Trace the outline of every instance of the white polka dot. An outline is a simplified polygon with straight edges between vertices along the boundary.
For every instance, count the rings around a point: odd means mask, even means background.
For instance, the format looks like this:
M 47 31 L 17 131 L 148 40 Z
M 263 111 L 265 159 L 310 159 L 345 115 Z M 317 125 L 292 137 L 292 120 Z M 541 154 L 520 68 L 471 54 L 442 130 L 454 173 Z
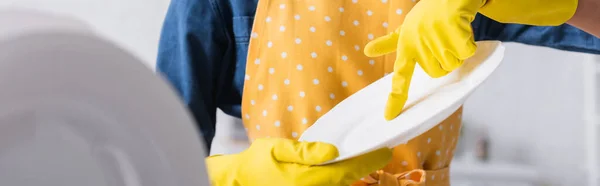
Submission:
M 269 68 L 269 74 L 274 74 L 275 70 L 274 68 Z
M 308 29 L 312 32 L 316 32 L 316 28 L 315 27 L 311 27 Z
M 255 59 L 254 63 L 258 65 L 259 63 L 260 65 L 260 59 L 256 58 L 258 59 Z
M 329 96 L 330 98 L 331 99 L 335 99 L 335 95 L 332 93 L 331 92 Z
M 421 156 L 421 152 L 417 152 L 417 157 L 420 157 Z
M 375 60 L 369 60 L 369 64 L 372 65 L 376 64 L 375 63 Z
M 280 4 L 279 7 L 281 9 L 285 9 L 286 5 L 284 4 Z
M 271 22 L 272 18 L 271 20 L 271 17 L 267 17 L 266 20 L 266 22 Z
M 316 106 L 315 109 L 318 113 L 319 112 L 323 109 L 319 106 Z
M 272 99 L 275 100 L 279 99 L 278 98 L 278 97 L 275 93 L 273 96 L 272 94 Z
M 313 79 L 313 84 L 318 85 L 319 84 L 319 80 L 317 79 Z
M 300 93 L 299 91 L 299 96 L 301 97 L 305 97 L 305 92 L 301 91 Z
M 359 1 L 357 0 L 352 0 L 353 3 L 357 3 Z
M 294 17 L 295 20 L 300 20 L 300 15 L 296 14 Z
M 349 84 L 345 81 L 343 81 L 342 84 L 343 87 L 347 87 L 348 85 Z
M 296 68 L 298 69 L 296 70 L 303 70 L 303 66 L 300 64 L 298 64 Z
M 354 20 L 353 23 L 356 27 L 357 26 L 359 25 L 359 21 L 358 20 Z
M 327 23 L 328 22 L 332 20 L 331 19 L 329 16 L 325 16 L 324 19 Z
M 301 43 L 301 39 L 300 38 L 296 38 L 295 41 L 296 44 L 300 44 Z
M 273 44 L 271 41 L 268 41 L 267 46 L 268 48 L 272 48 Z
M 369 16 L 372 16 L 373 14 L 373 12 L 371 10 L 367 10 L 366 14 Z
M 250 119 L 250 116 L 247 114 L 245 114 L 245 118 L 248 119 Z
M 408 166 L 408 162 L 406 161 L 402 161 L 401 165 L 402 164 L 404 166 Z
M 266 110 L 263 110 L 262 115 L 266 117 L 268 113 Z
M 340 12 L 344 12 L 344 8 L 342 7 L 340 7 L 339 10 Z
M 245 76 L 245 80 L 250 80 L 250 76 L 246 74 Z
M 436 153 L 437 156 L 440 156 L 441 154 L 440 150 L 437 150 Z
M 341 56 L 341 58 L 343 61 L 347 61 L 348 59 L 349 58 L 345 55 Z
M 298 134 L 299 133 L 295 132 L 290 133 L 293 135 L 291 136 L 295 138 L 298 137 Z
M 359 51 L 360 50 L 360 46 L 359 45 L 355 45 L 354 47 L 356 51 Z
M 289 79 L 285 79 L 284 82 L 285 85 L 289 85 L 290 84 L 290 80 Z
M 257 38 L 258 36 L 258 34 L 254 32 L 251 34 L 252 39 L 253 38 Z
M 256 125 L 256 129 L 259 130 L 260 130 L 261 126 L 260 128 L 260 125 Z
M 331 46 L 333 45 L 331 44 L 333 44 L 331 40 L 327 40 L 326 43 L 326 45 Z
M 275 121 L 274 126 L 279 127 L 280 127 L 280 123 L 281 125 L 280 121 Z
M 387 0 L 381 0 L 382 3 L 387 3 L 389 1 Z
M 360 77 L 361 76 L 363 75 L 363 71 L 362 70 L 358 70 L 357 73 Z
M 251 105 L 255 105 L 256 101 L 255 103 L 255 100 L 252 100 L 250 101 Z
M 439 127 L 439 130 L 443 130 L 443 126 L 441 124 Z
M 341 30 L 340 33 L 341 36 L 344 36 L 345 35 L 345 31 L 343 30 Z
M 309 8 L 309 11 L 314 11 L 317 9 L 313 6 L 309 6 L 308 10 Z
M 431 138 L 428 138 L 427 141 L 428 144 L 431 143 Z
M 368 34 L 368 39 L 370 40 L 374 39 L 374 35 L 372 34 Z
M 286 58 L 287 57 L 287 53 L 286 52 L 282 52 L 281 55 L 282 58 Z
M 332 67 L 328 67 L 328 72 L 333 72 L 333 68 Z
M 311 55 L 312 58 L 317 58 L 317 53 L 316 52 L 312 52 Z
M 303 118 L 302 120 L 302 124 L 307 124 L 307 122 L 308 122 L 306 118 Z
M 401 13 L 402 15 L 402 10 L 401 9 L 397 9 L 396 12 L 396 14 L 400 15 Z
M 281 25 L 279 29 L 281 32 L 284 32 L 286 28 L 285 26 Z
M 389 26 L 387 22 L 383 22 L 382 26 L 385 28 L 387 28 Z
M 292 107 L 291 105 L 287 107 L 288 112 L 289 111 L 293 111 L 293 105 Z
M 258 90 L 263 90 L 264 86 L 261 84 L 258 85 Z
M 431 178 L 431 180 L 435 180 L 435 175 L 432 175 Z

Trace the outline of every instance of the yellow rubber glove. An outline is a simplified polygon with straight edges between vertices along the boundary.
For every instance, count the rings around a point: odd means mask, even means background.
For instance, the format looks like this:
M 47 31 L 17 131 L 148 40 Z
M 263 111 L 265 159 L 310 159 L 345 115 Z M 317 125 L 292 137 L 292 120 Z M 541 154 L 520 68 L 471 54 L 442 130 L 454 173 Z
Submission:
M 367 175 L 385 166 L 391 158 L 391 149 L 381 149 L 355 158 L 340 162 L 321 166 L 317 165 L 333 159 L 339 155 L 336 147 L 327 143 L 313 142 L 301 142 L 285 139 L 265 138 L 267 139 L 258 139 L 253 142 L 250 148 L 241 153 L 233 155 L 213 156 L 206 159 L 210 179 L 213 186 L 319 186 L 323 185 L 332 186 L 347 186 Z
M 399 115 L 403 108 L 407 99 L 410 83 L 416 62 L 420 65 L 427 74 L 435 78 L 443 76 L 461 66 L 465 60 L 473 55 L 476 49 L 471 24 L 478 12 L 498 21 L 509 23 L 517 23 L 535 25 L 557 25 L 566 22 L 574 13 L 577 7 L 577 0 L 436 0 L 420 0 L 406 16 L 403 24 L 393 33 L 376 39 L 367 44 L 364 50 L 365 54 L 370 57 L 376 57 L 396 51 L 396 59 L 394 67 L 392 91 L 389 96 L 384 115 L 387 120 L 393 119 Z

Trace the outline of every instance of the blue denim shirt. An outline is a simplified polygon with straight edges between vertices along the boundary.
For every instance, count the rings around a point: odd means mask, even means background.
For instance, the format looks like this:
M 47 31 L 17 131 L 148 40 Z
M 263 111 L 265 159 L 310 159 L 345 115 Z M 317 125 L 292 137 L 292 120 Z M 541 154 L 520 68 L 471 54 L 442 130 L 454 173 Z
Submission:
M 157 72 L 162 73 L 177 91 L 193 115 L 200 131 L 209 149 L 215 133 L 216 109 L 219 108 L 229 115 L 241 117 L 241 102 L 249 39 L 258 0 L 172 0 L 165 19 L 161 36 L 157 62 Z M 600 40 L 569 25 L 564 25 L 556 27 L 539 27 L 509 24 L 501 24 L 483 16 L 478 15 L 472 25 L 475 35 L 475 40 L 500 40 L 506 42 L 516 42 L 533 45 L 544 46 L 565 50 L 600 54 Z

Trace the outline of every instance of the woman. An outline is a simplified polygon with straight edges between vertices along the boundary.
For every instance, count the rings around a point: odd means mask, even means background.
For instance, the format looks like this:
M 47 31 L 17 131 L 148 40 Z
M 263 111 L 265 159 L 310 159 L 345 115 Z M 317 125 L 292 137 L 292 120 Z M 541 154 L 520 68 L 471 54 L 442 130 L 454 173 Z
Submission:
M 173 0 L 164 26 L 157 67 L 180 92 L 195 117 L 208 145 L 214 135 L 215 108 L 219 107 L 229 114 L 243 118 L 251 139 L 257 139 L 247 151 L 234 155 L 209 157 L 207 161 L 213 185 L 374 185 L 400 185 L 414 183 L 433 185 L 448 185 L 448 168 L 456 141 L 452 140 L 457 134 L 460 123 L 460 110 L 432 130 L 391 151 L 384 149 L 356 158 L 331 165 L 314 166 L 338 156 L 335 147 L 322 143 L 302 143 L 293 141 L 320 116 L 344 98 L 389 72 L 395 72 L 394 88 L 385 115 L 387 119 L 393 118 L 401 111 L 415 59 L 424 56 L 434 56 L 417 60 L 431 76 L 442 76 L 456 68 L 474 51 L 473 40 L 493 39 L 534 44 L 572 50 L 598 53 L 600 47 L 584 42 L 589 36 L 572 27 L 562 26 L 539 31 L 550 27 L 529 27 L 521 25 L 505 25 L 480 16 L 472 23 L 474 30 L 469 29 L 477 11 L 504 22 L 538 25 L 557 25 L 569 20 L 575 25 L 583 25 L 590 20 L 580 8 L 571 19 L 577 5 L 576 1 L 483 2 L 479 0 L 448 1 L 434 0 L 415 2 L 408 0 L 383 0 L 299 1 L 260 0 L 255 16 L 256 1 L 240 0 L 221 1 L 195 0 Z M 557 33 L 566 35 L 559 41 L 541 40 L 542 36 Z M 374 59 L 366 56 L 378 56 L 397 50 L 399 56 L 414 56 L 410 58 L 396 58 L 392 55 Z M 533 36 L 523 34 L 523 27 L 526 31 L 539 32 Z M 506 9 L 510 5 L 512 14 L 497 11 Z M 443 37 L 446 31 L 452 31 L 452 37 Z M 562 7 L 560 12 L 548 7 Z M 595 28 L 581 27 L 592 32 Z M 381 38 L 374 37 L 394 32 Z M 354 182 L 364 176 L 362 181 Z

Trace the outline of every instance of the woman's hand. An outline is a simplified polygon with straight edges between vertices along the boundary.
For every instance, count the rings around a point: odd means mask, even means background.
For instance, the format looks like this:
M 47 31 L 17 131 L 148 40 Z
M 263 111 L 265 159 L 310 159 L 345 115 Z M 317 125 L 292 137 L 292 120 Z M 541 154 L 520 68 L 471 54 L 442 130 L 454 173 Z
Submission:
M 386 36 L 380 37 L 365 46 L 365 54 L 370 57 L 376 57 L 396 51 L 396 60 L 394 64 L 392 91 L 389 95 L 384 117 L 388 120 L 394 119 L 402 110 L 407 99 L 410 83 L 416 62 L 420 65 L 426 73 L 432 77 L 442 77 L 462 65 L 465 59 L 472 56 L 476 49 L 471 28 L 471 23 L 480 7 L 484 4 L 483 0 L 420 0 L 407 15 L 403 24 L 394 32 Z
M 265 139 L 258 139 L 253 142 L 250 148 L 243 152 L 235 155 L 213 156 L 206 159 L 209 175 L 213 186 L 265 186 L 270 185 L 285 186 L 289 185 L 302 186 L 319 186 L 323 185 L 334 186 L 346 186 L 373 172 L 384 167 L 391 158 L 391 149 L 382 149 L 348 160 L 326 165 L 318 165 L 334 159 L 339 155 L 336 147 L 330 144 L 318 142 L 300 142 L 287 139 L 267 138 Z
M 403 24 L 394 32 L 371 41 L 365 48 L 365 54 L 370 57 L 381 56 L 396 51 L 396 59 L 394 67 L 392 90 L 389 96 L 385 111 L 385 118 L 390 121 L 399 115 L 403 108 L 407 99 L 410 83 L 416 62 L 420 65 L 426 73 L 432 77 L 441 77 L 461 66 L 465 60 L 473 55 L 476 49 L 471 24 L 478 12 L 494 20 L 505 23 L 514 23 L 545 26 L 560 25 L 571 18 L 577 8 L 578 0 L 420 0 L 406 16 Z M 600 25 L 593 28 L 600 33 Z M 596 25 L 589 21 L 582 24 Z M 599 1 L 597 0 L 581 0 L 585 1 Z

